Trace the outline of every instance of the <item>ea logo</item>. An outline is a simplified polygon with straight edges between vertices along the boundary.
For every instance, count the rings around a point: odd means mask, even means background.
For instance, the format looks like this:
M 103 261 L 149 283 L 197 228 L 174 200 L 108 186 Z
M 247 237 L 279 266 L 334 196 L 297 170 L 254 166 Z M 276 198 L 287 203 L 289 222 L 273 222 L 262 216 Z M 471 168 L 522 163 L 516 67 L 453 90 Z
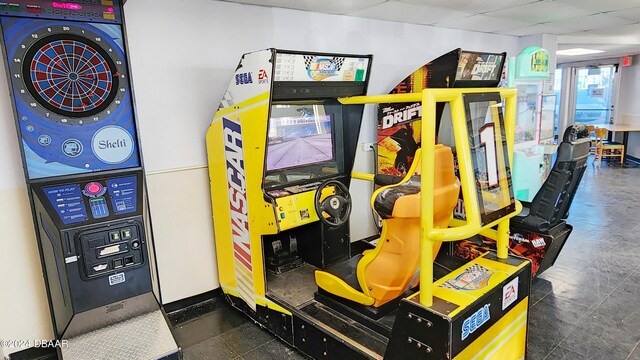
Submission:
M 340 207 L 340 201 L 339 199 L 334 197 L 334 198 L 331 199 L 330 202 L 329 201 L 331 207 L 336 210 Z

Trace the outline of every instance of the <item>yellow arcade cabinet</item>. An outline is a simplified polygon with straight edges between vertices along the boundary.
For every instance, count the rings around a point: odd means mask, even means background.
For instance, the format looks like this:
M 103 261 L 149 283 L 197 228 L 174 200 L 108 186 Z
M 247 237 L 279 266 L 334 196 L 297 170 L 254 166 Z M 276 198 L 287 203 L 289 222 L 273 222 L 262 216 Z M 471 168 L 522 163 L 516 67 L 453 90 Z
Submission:
M 429 89 L 419 93 L 365 96 L 372 62 L 371 55 L 322 54 L 268 49 L 243 55 L 207 133 L 207 144 L 217 258 L 221 286 L 228 302 L 289 344 L 316 359 L 405 359 L 409 358 L 450 359 L 488 358 L 521 359 L 525 356 L 531 267 L 528 261 L 507 255 L 508 220 L 522 208 L 513 196 L 509 168 L 513 145 L 515 91 L 511 89 Z M 364 104 L 415 102 L 423 103 L 422 145 L 405 177 L 352 173 Z M 481 232 L 498 240 L 497 253 L 488 253 L 468 263 L 452 257 L 434 260 L 442 242 L 459 240 Z M 349 233 L 349 215 L 353 211 L 370 211 L 370 206 L 383 218 L 380 238 L 375 246 L 360 241 L 352 242 Z M 436 143 L 436 102 L 449 102 L 459 170 L 457 177 L 451 147 Z M 353 204 L 348 189 L 352 178 L 370 180 L 381 186 L 373 195 L 370 204 Z M 460 190 L 463 194 L 466 220 L 452 218 Z

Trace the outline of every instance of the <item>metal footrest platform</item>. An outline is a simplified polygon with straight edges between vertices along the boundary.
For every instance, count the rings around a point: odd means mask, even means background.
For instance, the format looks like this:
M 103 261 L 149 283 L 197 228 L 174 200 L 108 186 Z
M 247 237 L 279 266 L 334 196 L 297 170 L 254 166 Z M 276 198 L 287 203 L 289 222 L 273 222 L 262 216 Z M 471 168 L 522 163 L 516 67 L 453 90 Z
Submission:
M 181 359 L 181 352 L 177 345 L 161 310 L 157 310 L 150 313 L 138 316 L 116 324 L 68 339 L 68 346 L 61 349 L 63 360 L 84 360 L 88 359 L 99 360 L 130 360 L 137 359 L 141 360 L 162 359 Z

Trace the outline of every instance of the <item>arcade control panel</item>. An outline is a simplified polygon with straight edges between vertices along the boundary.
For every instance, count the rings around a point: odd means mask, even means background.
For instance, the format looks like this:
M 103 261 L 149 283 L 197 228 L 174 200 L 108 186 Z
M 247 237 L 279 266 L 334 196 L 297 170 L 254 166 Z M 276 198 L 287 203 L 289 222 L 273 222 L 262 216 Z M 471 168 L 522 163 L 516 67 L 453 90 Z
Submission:
M 107 176 L 94 176 L 80 180 L 61 180 L 55 183 L 34 186 L 34 194 L 37 199 L 38 207 L 46 210 L 48 219 L 42 223 L 50 223 L 49 229 L 60 228 L 60 235 L 46 234 L 50 238 L 60 238 L 59 252 L 62 256 L 59 261 L 68 264 L 76 262 L 80 264 L 80 277 L 85 280 L 119 272 L 145 264 L 145 240 L 143 223 L 141 219 L 142 199 L 142 177 L 140 172 L 128 172 Z M 120 280 L 116 277 L 108 280 L 112 284 Z
M 135 213 L 138 207 L 136 202 L 139 185 L 137 177 L 129 175 L 83 182 L 69 183 L 42 187 L 42 191 L 46 197 L 50 205 L 57 214 L 61 222 L 65 225 L 80 223 L 91 219 L 96 220 L 131 213 Z

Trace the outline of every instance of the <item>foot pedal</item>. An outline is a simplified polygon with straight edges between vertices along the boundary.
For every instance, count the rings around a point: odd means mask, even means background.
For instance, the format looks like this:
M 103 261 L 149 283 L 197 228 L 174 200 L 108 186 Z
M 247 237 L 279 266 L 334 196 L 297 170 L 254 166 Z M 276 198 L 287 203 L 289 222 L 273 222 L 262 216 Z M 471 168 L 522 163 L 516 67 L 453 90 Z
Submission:
M 182 359 L 181 352 L 174 339 L 168 324 L 161 310 L 157 310 L 152 312 L 129 319 L 123 322 L 112 325 L 68 339 L 68 345 L 61 349 L 62 359 L 67 360 L 82 360 L 86 359 L 101 360 L 123 360 L 138 359 L 142 360 L 161 359 L 173 359 L 178 360 Z

